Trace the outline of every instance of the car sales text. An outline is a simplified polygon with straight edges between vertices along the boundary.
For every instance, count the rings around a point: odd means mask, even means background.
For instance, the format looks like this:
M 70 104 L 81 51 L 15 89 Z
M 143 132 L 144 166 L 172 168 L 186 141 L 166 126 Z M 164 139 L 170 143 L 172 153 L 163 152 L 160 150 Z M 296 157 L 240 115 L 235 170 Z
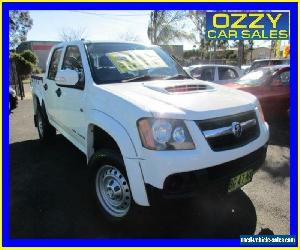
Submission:
M 233 40 L 238 39 L 261 40 L 269 39 L 273 40 L 277 40 L 288 39 L 289 35 L 288 26 L 286 19 L 283 15 L 288 13 L 239 13 L 232 12 L 234 13 L 209 13 L 209 16 L 207 16 L 209 24 L 207 24 L 207 31 L 206 35 L 208 39 L 217 39 L 226 40 L 230 39 Z

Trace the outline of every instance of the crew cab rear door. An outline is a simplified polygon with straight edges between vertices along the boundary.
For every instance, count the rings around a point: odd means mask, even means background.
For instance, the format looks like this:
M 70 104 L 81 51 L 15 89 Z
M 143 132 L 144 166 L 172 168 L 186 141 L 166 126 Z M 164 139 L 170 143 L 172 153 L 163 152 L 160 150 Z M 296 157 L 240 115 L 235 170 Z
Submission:
M 55 78 L 59 67 L 61 63 L 62 52 L 63 48 L 62 47 L 58 47 L 53 50 L 50 60 L 48 69 L 47 70 L 45 79 L 42 85 L 42 88 L 46 110 L 49 119 L 55 122 L 56 122 L 58 117 L 57 110 L 57 95 L 55 94 L 56 86 Z
M 60 126 L 68 135 L 72 137 L 76 142 L 79 147 L 84 148 L 85 142 L 86 127 L 84 111 L 85 95 L 85 74 L 82 60 L 82 56 L 83 51 L 80 51 L 79 45 L 71 44 L 65 47 L 62 63 L 60 69 L 60 70 L 64 70 L 69 69 L 77 71 L 79 77 L 79 81 L 74 85 L 61 85 L 56 82 L 56 90 L 58 98 L 57 104 L 59 112 L 58 117 Z

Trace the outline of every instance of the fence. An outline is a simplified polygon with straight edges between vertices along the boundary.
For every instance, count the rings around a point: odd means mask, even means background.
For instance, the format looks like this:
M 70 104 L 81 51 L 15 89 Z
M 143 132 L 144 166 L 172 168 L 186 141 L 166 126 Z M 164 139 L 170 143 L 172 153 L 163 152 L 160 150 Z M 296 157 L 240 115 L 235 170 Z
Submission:
M 182 66 L 187 66 L 201 64 L 213 64 L 228 65 L 232 65 L 236 66 L 238 64 L 237 60 L 223 59 L 216 59 L 206 60 L 195 58 L 191 58 L 189 59 L 184 59 L 182 63 L 181 61 Z
M 15 90 L 17 95 L 22 99 L 26 96 L 25 95 L 23 83 L 20 77 L 17 72 L 16 65 L 15 61 L 14 60 L 10 60 L 10 81 L 9 83 L 11 87 Z

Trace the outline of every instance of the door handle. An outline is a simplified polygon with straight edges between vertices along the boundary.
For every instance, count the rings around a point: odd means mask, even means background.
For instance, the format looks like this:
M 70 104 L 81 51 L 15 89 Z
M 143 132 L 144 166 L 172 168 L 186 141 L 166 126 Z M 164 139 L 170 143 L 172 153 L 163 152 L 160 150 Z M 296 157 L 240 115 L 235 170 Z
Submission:
M 43 86 L 45 90 L 46 91 L 47 91 L 48 87 L 47 83 L 46 85 L 45 83 Z
M 59 97 L 60 97 L 62 93 L 60 88 L 59 88 L 55 91 L 57 95 Z

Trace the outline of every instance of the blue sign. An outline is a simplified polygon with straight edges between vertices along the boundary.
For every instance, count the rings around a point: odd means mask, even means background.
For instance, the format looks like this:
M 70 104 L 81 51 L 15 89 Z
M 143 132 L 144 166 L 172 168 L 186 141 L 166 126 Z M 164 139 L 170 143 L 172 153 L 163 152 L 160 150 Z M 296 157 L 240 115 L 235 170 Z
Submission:
M 206 12 L 206 39 L 209 40 L 289 40 L 289 12 Z

